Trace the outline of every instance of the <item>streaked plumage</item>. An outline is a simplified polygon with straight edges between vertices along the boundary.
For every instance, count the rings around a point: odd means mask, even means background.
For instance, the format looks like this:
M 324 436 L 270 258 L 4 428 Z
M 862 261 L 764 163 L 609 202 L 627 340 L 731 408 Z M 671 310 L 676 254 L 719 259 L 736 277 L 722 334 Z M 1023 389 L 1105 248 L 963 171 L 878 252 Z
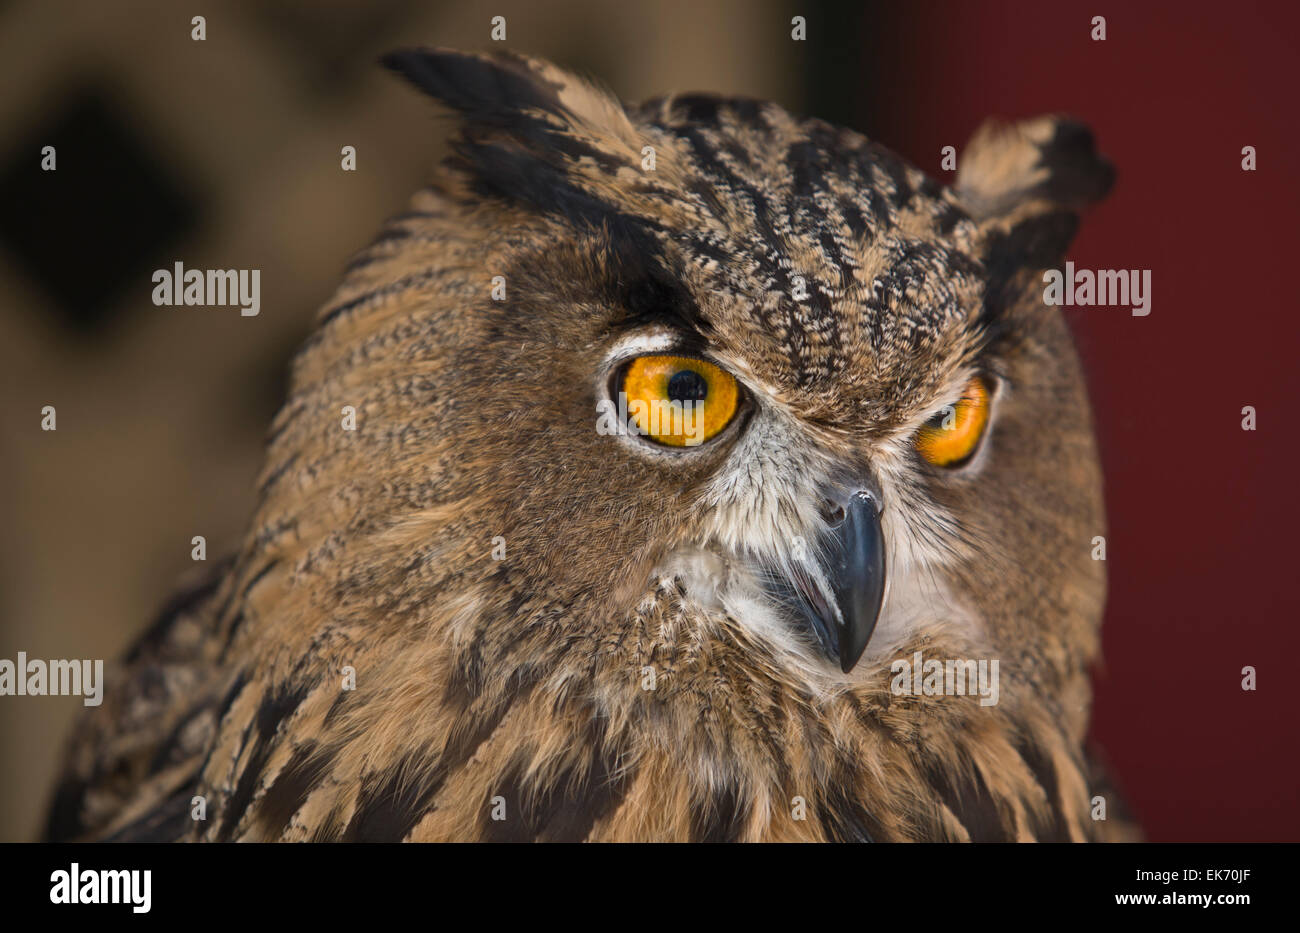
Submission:
M 548 64 L 509 55 L 406 52 L 388 63 L 461 115 L 454 159 L 354 262 L 295 363 L 291 395 L 272 427 L 253 526 L 235 560 L 171 607 L 128 660 L 101 708 L 81 721 L 51 822 L 52 836 L 126 839 L 731 840 L 1097 839 L 1109 832 L 1088 815 L 1097 784 L 1083 749 L 1104 591 L 1103 564 L 1090 558 L 1092 537 L 1104 533 L 1100 480 L 1083 380 L 1060 312 L 1042 306 L 1040 271 L 1062 257 L 1082 206 L 1106 193 L 1111 173 L 1081 126 L 1053 118 L 983 131 L 963 153 L 956 188 L 944 188 L 864 137 L 754 101 L 673 95 L 633 108 Z M 819 490 L 869 476 L 879 497 L 890 590 L 861 659 L 845 674 L 799 619 L 765 597 L 763 569 L 788 565 L 793 543 L 826 534 Z M 745 386 L 752 406 L 716 441 L 676 455 L 594 430 L 611 359 L 667 342 L 713 360 Z M 948 473 L 918 460 L 912 435 L 978 371 L 999 385 L 989 431 L 969 468 Z M 1001 701 L 891 694 L 891 660 L 924 657 L 1001 659 Z M 341 430 L 342 407 L 356 407 L 357 430 Z M 207 820 L 191 820 L 193 796 L 207 799 Z M 492 300 L 493 277 L 505 276 L 506 301 Z

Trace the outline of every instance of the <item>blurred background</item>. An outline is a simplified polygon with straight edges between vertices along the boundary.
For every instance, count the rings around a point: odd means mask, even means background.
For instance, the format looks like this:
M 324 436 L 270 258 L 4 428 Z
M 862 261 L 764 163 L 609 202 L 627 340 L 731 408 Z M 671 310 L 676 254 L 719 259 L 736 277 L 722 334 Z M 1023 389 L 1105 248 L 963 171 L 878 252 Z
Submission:
M 1090 378 L 1107 478 L 1110 592 L 1093 732 L 1151 840 L 1300 840 L 1299 705 L 1290 677 L 1300 650 L 1296 533 L 1300 528 L 1295 417 L 1297 393 L 1296 217 L 1300 214 L 1300 130 L 1294 117 L 1300 8 L 1293 4 L 1115 4 L 1103 43 L 1089 39 L 1098 4 L 678 0 L 451 3 L 408 0 L 270 0 L 179 5 L 158 0 L 5 0 L 0 14 L 0 658 L 117 658 L 192 565 L 190 538 L 206 535 L 211 560 L 235 546 L 249 516 L 264 430 L 284 396 L 288 361 L 347 261 L 429 176 L 448 131 L 427 101 L 376 66 L 380 53 L 403 44 L 488 48 L 491 16 L 507 17 L 507 46 L 592 74 L 628 101 L 671 90 L 704 90 L 764 98 L 866 132 L 944 182 L 940 148 L 963 145 L 982 119 L 1067 111 L 1089 122 L 1120 174 L 1111 198 L 1088 217 L 1069 257 L 1081 268 L 1152 269 L 1152 314 L 1142 319 L 1111 308 L 1068 310 Z M 55 762 L 80 698 L 0 697 L 0 841 L 32 838 L 41 824 Z M 228 309 L 154 307 L 150 274 L 179 260 L 188 268 L 260 268 L 263 309 L 254 319 Z M 342 146 L 357 147 L 357 172 L 340 171 Z M 41 147 L 56 146 L 57 172 L 40 171 Z M 58 431 L 40 431 L 42 406 L 56 406 Z M 1241 691 L 1242 666 L 1258 668 L 1259 690 Z M 1258 171 L 1240 170 L 1244 145 L 1257 147 Z M 1244 405 L 1258 409 L 1258 431 L 1240 430 Z M 207 40 L 191 40 L 191 16 L 206 16 Z M 792 16 L 806 17 L 807 41 L 791 41 Z

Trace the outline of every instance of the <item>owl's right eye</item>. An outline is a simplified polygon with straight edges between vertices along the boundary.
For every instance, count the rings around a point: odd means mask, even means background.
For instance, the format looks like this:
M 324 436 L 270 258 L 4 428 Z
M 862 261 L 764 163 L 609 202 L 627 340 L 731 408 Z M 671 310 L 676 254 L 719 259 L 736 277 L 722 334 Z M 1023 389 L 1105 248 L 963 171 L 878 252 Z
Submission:
M 674 447 L 696 446 L 714 437 L 732 421 L 739 406 L 740 390 L 735 378 L 711 362 L 698 358 L 670 355 L 647 355 L 637 357 L 625 364 L 615 381 L 621 409 L 625 404 L 628 424 L 631 429 L 657 443 Z

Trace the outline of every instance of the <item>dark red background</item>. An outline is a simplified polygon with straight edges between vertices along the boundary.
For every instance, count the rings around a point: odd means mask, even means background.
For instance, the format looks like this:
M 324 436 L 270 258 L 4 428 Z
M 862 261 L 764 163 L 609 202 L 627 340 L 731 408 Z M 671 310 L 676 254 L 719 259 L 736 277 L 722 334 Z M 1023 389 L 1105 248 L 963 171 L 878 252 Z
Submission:
M 1140 318 L 1114 307 L 1067 310 L 1087 367 L 1106 475 L 1110 595 L 1104 631 L 1105 662 L 1097 669 L 1094 732 L 1150 840 L 1300 840 L 1300 793 L 1295 662 L 1300 653 L 1300 602 L 1295 581 L 1300 512 L 1295 480 L 1300 422 L 1296 360 L 1300 137 L 1296 92 L 1300 15 L 1296 4 L 1196 3 L 1141 5 L 923 2 L 896 6 L 862 38 L 863 48 L 883 50 L 863 71 L 875 86 L 861 97 L 867 131 L 940 178 L 940 147 L 963 144 L 983 118 L 1067 111 L 1088 122 L 1119 174 L 1110 198 L 1088 215 L 1069 256 L 1079 268 L 1152 269 L 1151 314 Z M 1256 146 L 1258 171 L 1241 170 L 1241 148 Z M 1094 15 L 1107 16 L 1107 40 L 1089 38 Z M 1240 689 L 1245 664 L 1258 670 L 1258 691 Z M 1243 432 L 1241 408 L 1255 406 L 1259 429 Z

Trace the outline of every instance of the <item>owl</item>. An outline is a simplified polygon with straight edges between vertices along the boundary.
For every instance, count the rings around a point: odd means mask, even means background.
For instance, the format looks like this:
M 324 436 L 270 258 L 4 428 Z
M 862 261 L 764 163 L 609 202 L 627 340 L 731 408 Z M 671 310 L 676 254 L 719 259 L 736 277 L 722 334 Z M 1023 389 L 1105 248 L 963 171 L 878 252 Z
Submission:
M 294 362 L 291 390 L 269 433 L 254 518 L 236 555 L 171 602 L 114 673 L 102 704 L 77 725 L 47 824 L 50 839 L 395 841 L 878 841 L 1101 840 L 1131 833 L 1116 811 L 1099 820 L 1111 791 L 1084 747 L 1106 581 L 1092 541 L 1105 532 L 1099 467 L 1083 377 L 1061 312 L 1043 302 L 1043 272 L 1061 261 L 1083 207 L 1106 194 L 1113 176 L 1085 127 L 1060 117 L 984 126 L 963 150 L 953 186 L 941 185 L 864 136 L 751 99 L 671 94 L 634 107 L 555 65 L 517 55 L 414 49 L 384 62 L 456 114 L 453 155 L 354 261 Z

